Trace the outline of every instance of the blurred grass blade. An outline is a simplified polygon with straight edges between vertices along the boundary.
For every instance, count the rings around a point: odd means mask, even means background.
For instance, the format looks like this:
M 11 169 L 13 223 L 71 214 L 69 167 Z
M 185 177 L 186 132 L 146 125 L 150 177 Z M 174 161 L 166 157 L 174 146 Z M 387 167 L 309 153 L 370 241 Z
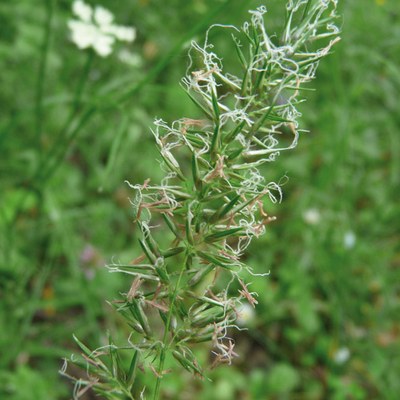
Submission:
M 131 389 L 132 388 L 135 381 L 138 366 L 140 357 L 140 354 L 138 350 L 136 350 L 132 358 L 129 369 L 127 375 L 126 381 L 128 385 L 129 389 Z

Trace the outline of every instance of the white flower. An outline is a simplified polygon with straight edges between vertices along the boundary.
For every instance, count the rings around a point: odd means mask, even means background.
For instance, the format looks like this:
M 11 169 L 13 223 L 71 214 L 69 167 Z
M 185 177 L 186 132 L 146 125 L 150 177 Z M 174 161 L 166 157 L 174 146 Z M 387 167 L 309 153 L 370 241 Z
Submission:
M 334 354 L 333 357 L 334 361 L 338 364 L 344 364 L 350 357 L 350 352 L 348 348 L 346 347 L 341 347 L 343 348 L 339 348 Z
M 75 20 L 68 21 L 68 25 L 71 31 L 71 38 L 74 43 L 81 49 L 85 49 L 91 46 L 95 40 L 97 35 L 97 29 L 92 25 L 87 24 L 83 22 Z
M 130 52 L 129 50 L 125 49 L 121 49 L 118 54 L 118 57 L 120 61 L 124 63 L 133 67 L 140 67 L 142 63 L 142 60 L 139 54 Z
M 91 22 L 90 21 L 92 17 L 92 8 L 81 0 L 77 0 L 73 2 L 72 10 L 73 8 L 73 13 L 83 21 L 87 22 Z
M 319 210 L 314 208 L 310 208 L 303 213 L 303 218 L 305 222 L 311 225 L 316 225 L 320 222 L 321 218 L 321 216 Z
M 111 12 L 108 10 L 100 6 L 96 6 L 94 13 L 94 19 L 99 26 L 108 26 L 112 24 L 114 18 Z
M 79 19 L 73 19 L 69 20 L 68 25 L 71 31 L 71 40 L 81 49 L 93 48 L 100 56 L 105 57 L 112 53 L 114 43 L 116 40 L 128 42 L 133 42 L 136 36 L 136 32 L 134 28 L 117 25 L 113 24 L 114 16 L 110 11 L 100 6 L 96 6 L 94 10 L 82 0 L 75 0 L 72 7 L 73 12 Z
M 105 57 L 112 53 L 112 46 L 115 42 L 115 38 L 111 36 L 105 35 L 97 35 L 92 45 L 94 49 L 100 56 Z
M 253 307 L 249 304 L 248 303 L 244 303 L 239 306 L 237 310 L 237 320 L 236 320 L 238 325 L 243 327 L 247 326 L 254 320 L 255 316 L 255 311 Z
M 356 236 L 353 231 L 349 231 L 345 233 L 343 240 L 343 244 L 346 249 L 350 249 L 354 247 L 356 242 Z
M 120 26 L 115 26 L 114 29 L 114 34 L 117 38 L 118 39 L 122 41 L 133 42 L 136 37 L 136 33 L 134 29 L 132 28 Z

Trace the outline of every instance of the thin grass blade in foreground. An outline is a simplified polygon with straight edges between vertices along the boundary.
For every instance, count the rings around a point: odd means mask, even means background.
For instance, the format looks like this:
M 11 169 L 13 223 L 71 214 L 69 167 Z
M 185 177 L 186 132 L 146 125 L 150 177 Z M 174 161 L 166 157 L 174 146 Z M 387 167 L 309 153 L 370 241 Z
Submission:
M 92 352 L 77 339 L 83 352 L 81 360 L 72 360 L 87 369 L 87 381 L 77 380 L 75 398 L 89 386 L 108 399 L 160 398 L 162 380 L 165 373 L 166 359 L 172 357 L 185 369 L 198 376 L 205 375 L 193 351 L 196 343 L 209 342 L 214 356 L 214 364 L 230 363 L 235 354 L 233 340 L 229 338 L 229 329 L 234 327 L 239 306 L 246 302 L 254 306 L 257 301 L 244 282 L 255 273 L 240 259 L 252 239 L 263 234 L 267 225 L 273 220 L 265 209 L 267 203 L 280 201 L 281 191 L 278 183 L 266 182 L 258 169 L 260 165 L 272 162 L 281 152 L 296 147 L 300 133 L 298 104 L 303 101 L 304 85 L 314 78 L 319 61 L 326 56 L 337 39 L 338 30 L 334 24 L 336 0 L 290 0 L 286 7 L 286 17 L 280 38 L 268 35 L 264 22 L 267 11 L 264 6 L 250 12 L 251 18 L 242 28 L 214 26 L 209 29 L 203 46 L 193 42 L 190 54 L 190 68 L 182 83 L 189 97 L 197 106 L 201 117 L 180 119 L 170 124 L 156 119 L 153 133 L 160 155 L 165 176 L 159 184 L 151 184 L 148 180 L 142 184 L 130 185 L 135 191 L 133 202 L 137 223 L 142 235 L 139 241 L 143 253 L 129 265 L 110 265 L 110 271 L 131 275 L 134 281 L 124 299 L 112 303 L 139 339 L 133 342 L 129 337 L 125 346 L 119 347 L 110 339 L 107 345 Z M 232 50 L 238 53 L 238 66 L 230 72 L 226 71 L 208 38 L 209 30 L 223 28 L 232 36 Z M 138 369 L 155 376 L 154 388 L 136 387 Z M 170 237 L 170 246 L 164 247 L 157 238 L 159 232 Z M 230 288 L 235 281 L 241 289 L 236 296 Z M 128 363 L 123 361 L 122 355 L 130 354 Z M 162 333 L 158 334 L 160 323 L 163 327 Z

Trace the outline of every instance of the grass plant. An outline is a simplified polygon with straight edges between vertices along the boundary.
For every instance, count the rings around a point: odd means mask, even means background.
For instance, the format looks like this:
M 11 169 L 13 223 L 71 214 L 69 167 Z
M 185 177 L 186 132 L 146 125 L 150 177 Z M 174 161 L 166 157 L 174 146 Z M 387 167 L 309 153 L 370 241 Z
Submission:
M 87 369 L 87 379 L 77 379 L 75 394 L 77 398 L 90 387 L 108 399 L 137 398 L 136 375 L 138 368 L 155 375 L 155 384 L 149 395 L 155 400 L 160 398 L 167 357 L 172 356 L 183 368 L 196 375 L 203 376 L 203 370 L 192 349 L 195 343 L 211 342 L 215 365 L 231 362 L 236 353 L 229 331 L 234 327 L 240 305 L 245 302 L 254 307 L 257 301 L 245 282 L 247 276 L 266 276 L 268 272 L 257 274 L 240 259 L 253 238 L 263 234 L 267 225 L 275 219 L 265 212 L 267 200 L 275 204 L 282 196 L 279 183 L 266 183 L 258 168 L 273 161 L 282 152 L 296 147 L 300 133 L 298 104 L 302 102 L 306 84 L 314 78 L 319 62 L 337 41 L 338 28 L 334 25 L 336 1 L 291 1 L 287 3 L 285 23 L 279 40 L 267 35 L 264 17 L 267 11 L 263 5 L 250 13 L 252 18 L 241 27 L 215 25 L 209 29 L 203 46 L 192 42 L 188 72 L 182 82 L 188 96 L 199 110 L 195 118 L 182 118 L 169 125 L 161 119 L 156 119 L 153 133 L 165 175 L 159 184 L 151 184 L 149 178 L 142 184 L 130 185 L 135 192 L 132 202 L 138 227 L 141 232 L 140 246 L 143 252 L 131 264 L 117 264 L 110 266 L 110 271 L 123 273 L 133 277 L 133 281 L 123 300 L 114 302 L 115 308 L 142 338 L 119 348 L 110 337 L 110 343 L 93 352 L 75 338 L 83 353 L 83 364 Z M 231 31 L 233 48 L 237 51 L 239 76 L 225 70 L 208 38 L 212 29 L 223 28 Z M 156 237 L 155 231 L 169 231 L 170 241 L 166 248 Z M 129 369 L 124 368 L 120 353 L 130 349 L 132 353 Z M 236 297 L 230 289 L 235 282 L 241 286 Z M 140 388 L 140 398 L 149 389 Z M 163 326 L 163 333 L 159 336 L 160 322 Z M 158 313 L 161 322 L 153 321 Z

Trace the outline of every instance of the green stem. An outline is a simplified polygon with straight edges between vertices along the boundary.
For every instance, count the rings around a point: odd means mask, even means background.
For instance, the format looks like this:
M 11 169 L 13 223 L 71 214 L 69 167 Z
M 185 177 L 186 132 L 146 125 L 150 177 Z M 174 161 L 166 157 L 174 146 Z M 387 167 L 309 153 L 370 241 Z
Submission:
M 73 114 L 75 114 L 78 110 L 79 112 L 79 108 L 81 105 L 82 95 L 89 77 L 89 74 L 92 67 L 95 55 L 94 51 L 89 51 L 88 55 L 83 71 L 83 73 L 77 86 L 76 89 L 73 102 L 73 109 L 70 117 L 70 121 L 73 117 L 72 113 Z
M 83 71 L 75 91 L 71 111 L 67 119 L 54 142 L 52 149 L 50 151 L 50 156 L 39 167 L 35 178 L 39 178 L 41 179 L 47 174 L 49 169 L 52 169 L 51 165 L 54 164 L 53 159 L 56 163 L 61 154 L 61 160 L 69 146 L 71 140 L 68 134 L 82 104 L 82 97 L 94 59 L 94 51 L 89 51 L 87 59 Z
M 43 41 L 40 54 L 40 58 L 39 71 L 37 83 L 36 94 L 36 135 L 38 148 L 40 148 L 41 143 L 41 139 L 43 124 L 43 102 L 44 82 L 46 73 L 49 47 L 51 35 L 51 29 L 54 9 L 53 4 L 53 0 L 44 0 L 45 5 L 46 9 L 46 18 L 43 35 Z
M 311 0 L 308 0 L 308 1 L 304 9 L 303 14 L 301 20 L 301 22 L 303 22 L 307 14 L 311 4 Z
M 186 254 L 174 291 L 171 299 L 165 328 L 162 341 L 162 345 L 159 362 L 158 373 L 155 387 L 154 391 L 153 400 L 157 400 L 159 399 L 161 384 L 163 370 L 168 347 L 167 341 L 171 323 L 172 317 L 174 313 L 174 306 L 177 295 L 184 272 L 186 268 L 187 258 L 188 260 L 188 254 Z

